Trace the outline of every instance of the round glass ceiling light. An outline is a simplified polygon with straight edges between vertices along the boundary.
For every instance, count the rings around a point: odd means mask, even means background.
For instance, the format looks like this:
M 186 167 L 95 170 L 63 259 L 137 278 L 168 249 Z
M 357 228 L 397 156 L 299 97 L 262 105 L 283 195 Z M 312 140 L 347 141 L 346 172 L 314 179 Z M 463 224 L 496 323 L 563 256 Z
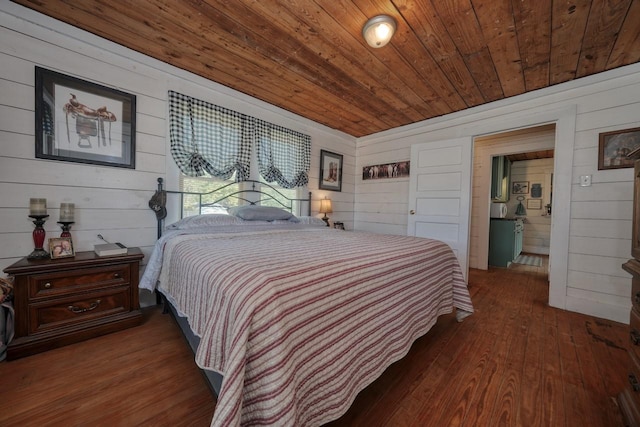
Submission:
M 379 48 L 385 46 L 391 39 L 396 29 L 396 22 L 393 17 L 386 15 L 379 15 L 369 19 L 365 24 L 362 30 L 363 37 L 370 46 L 374 48 Z

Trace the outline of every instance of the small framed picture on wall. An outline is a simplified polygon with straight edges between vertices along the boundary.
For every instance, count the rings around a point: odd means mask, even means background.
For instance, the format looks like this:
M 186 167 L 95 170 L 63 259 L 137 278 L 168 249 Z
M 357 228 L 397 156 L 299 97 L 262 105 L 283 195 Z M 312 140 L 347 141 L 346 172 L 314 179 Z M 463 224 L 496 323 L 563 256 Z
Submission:
M 529 182 L 527 181 L 521 181 L 517 182 L 513 182 L 512 185 L 512 194 L 528 194 L 529 192 Z
M 343 155 L 330 152 L 329 151 L 321 150 L 320 162 L 319 189 L 324 190 L 337 191 L 341 191 L 342 181 L 342 173 Z

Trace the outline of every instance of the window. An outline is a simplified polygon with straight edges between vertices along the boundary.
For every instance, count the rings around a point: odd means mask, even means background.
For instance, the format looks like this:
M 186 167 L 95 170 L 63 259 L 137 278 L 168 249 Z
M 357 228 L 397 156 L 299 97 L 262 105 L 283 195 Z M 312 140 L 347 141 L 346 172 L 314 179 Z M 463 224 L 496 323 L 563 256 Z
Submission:
M 209 177 L 190 177 L 180 173 L 180 191 L 184 192 L 203 193 L 209 192 L 235 182 L 233 176 L 230 180 L 225 180 Z M 267 185 L 261 187 L 260 190 L 274 198 L 282 198 L 281 195 L 289 199 L 307 198 L 306 188 L 300 187 L 289 189 L 283 188 L 274 183 L 267 183 L 261 176 L 259 181 Z M 215 206 L 207 207 L 203 207 L 201 212 L 197 211 L 200 203 L 212 203 L 216 201 L 210 196 L 203 196 L 202 201 L 200 202 L 200 196 L 195 195 L 185 195 L 183 201 L 183 215 L 187 216 L 199 214 L 214 213 L 220 212 Z M 271 200 L 263 200 L 261 205 L 278 207 L 282 208 L 283 206 L 275 201 Z M 237 206 L 240 202 L 232 198 L 224 201 L 224 205 L 228 207 L 233 206 Z M 230 186 L 226 194 L 230 194 L 238 188 L 237 186 Z M 298 202 L 294 202 L 294 213 L 299 212 Z M 216 192 L 218 198 L 223 197 L 225 193 L 221 192 Z
M 268 183 L 288 198 L 299 198 L 296 188 L 307 187 L 310 164 L 311 141 L 309 136 L 292 130 L 184 95 L 169 91 L 169 102 L 171 153 L 181 172 L 180 185 L 182 191 L 202 193 L 223 187 L 225 183 L 245 181 L 249 179 Z M 196 213 L 200 196 L 184 196 L 184 215 Z M 203 200 L 203 203 L 212 203 L 214 200 Z M 274 201 L 263 204 L 278 204 Z M 230 187 L 231 193 L 236 187 Z

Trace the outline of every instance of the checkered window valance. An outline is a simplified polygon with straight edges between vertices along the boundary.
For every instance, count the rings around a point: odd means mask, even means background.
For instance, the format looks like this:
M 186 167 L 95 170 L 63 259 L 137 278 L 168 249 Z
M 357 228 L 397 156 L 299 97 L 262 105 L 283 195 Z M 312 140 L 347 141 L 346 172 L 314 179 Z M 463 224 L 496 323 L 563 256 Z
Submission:
M 283 188 L 292 188 L 305 186 L 308 182 L 308 173 L 310 168 L 311 146 L 311 137 L 261 120 L 256 126 L 257 143 L 256 145 L 260 175 L 269 183 L 275 182 Z
M 250 178 L 251 147 L 255 146 L 257 155 L 260 175 L 268 182 L 275 182 L 283 188 L 292 188 L 307 185 L 310 166 L 311 141 L 310 136 L 284 128 L 280 126 L 175 92 L 169 91 L 169 102 L 171 153 L 181 171 L 188 176 L 203 176 L 207 174 L 222 179 L 228 179 L 236 172 L 236 181 L 244 181 Z
M 243 181 L 249 179 L 251 148 L 250 137 L 253 125 L 250 117 L 222 107 L 175 92 L 169 91 L 169 109 L 171 152 L 174 159 L 179 168 L 185 175 L 195 177 L 207 174 L 222 179 L 228 179 L 236 172 L 236 181 Z

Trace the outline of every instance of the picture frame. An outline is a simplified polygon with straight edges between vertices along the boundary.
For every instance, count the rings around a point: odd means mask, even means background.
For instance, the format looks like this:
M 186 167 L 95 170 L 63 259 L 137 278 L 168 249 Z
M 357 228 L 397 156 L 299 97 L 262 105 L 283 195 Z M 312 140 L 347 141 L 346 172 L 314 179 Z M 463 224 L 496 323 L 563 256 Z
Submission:
M 330 152 L 325 150 L 321 150 L 320 159 L 319 190 L 341 191 L 342 183 L 343 155 Z
M 376 165 L 364 166 L 362 172 L 362 181 L 388 178 L 408 178 L 410 174 L 410 161 L 408 160 L 403 161 L 381 164 Z
M 51 259 L 66 258 L 75 256 L 75 252 L 73 246 L 72 239 L 68 237 L 62 237 L 58 238 L 49 238 L 49 251 Z
M 135 169 L 136 105 L 135 95 L 42 68 L 36 66 L 35 73 L 36 98 L 35 103 L 35 128 L 36 158 Z
M 511 193 L 514 194 L 528 194 L 529 192 L 529 182 L 527 181 L 518 181 L 516 182 L 512 182 L 512 189 Z
M 635 158 L 633 155 L 637 153 L 640 148 L 640 128 L 631 128 L 629 129 L 600 133 L 599 138 L 598 170 L 629 168 L 633 167 Z
M 542 199 L 527 199 L 527 209 L 537 210 L 542 209 Z

